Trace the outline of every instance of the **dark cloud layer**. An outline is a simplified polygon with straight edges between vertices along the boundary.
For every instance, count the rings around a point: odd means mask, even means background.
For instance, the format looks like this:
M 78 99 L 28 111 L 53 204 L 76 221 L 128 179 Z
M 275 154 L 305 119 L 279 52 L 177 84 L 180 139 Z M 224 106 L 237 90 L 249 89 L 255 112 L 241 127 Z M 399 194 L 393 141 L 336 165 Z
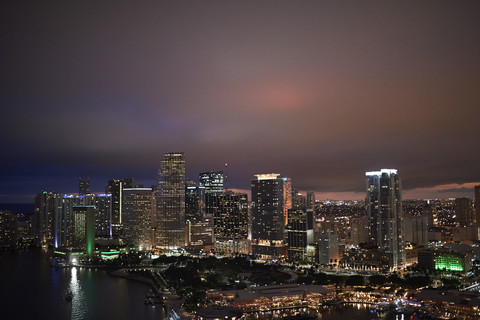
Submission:
M 1 157 L 0 202 L 17 201 L 44 188 L 75 192 L 78 176 L 90 176 L 95 188 L 100 191 L 108 178 L 132 176 L 152 185 L 163 152 L 182 151 L 186 152 L 188 176 L 193 179 L 201 171 L 222 169 L 225 162 L 229 163 L 229 186 L 247 189 L 253 174 L 259 172 L 278 172 L 290 176 L 297 187 L 322 192 L 362 192 L 364 187 L 364 171 L 389 167 L 398 168 L 406 189 L 433 187 L 437 185 L 480 181 L 478 166 L 480 162 L 478 119 L 480 115 L 480 4 L 476 1 L 404 1 L 396 3 L 377 1 L 294 2 L 288 1 L 222 1 L 141 3 L 121 2 L 79 2 L 35 3 L 17 1 L 0 5 L 0 26 L 2 47 L 0 51 Z

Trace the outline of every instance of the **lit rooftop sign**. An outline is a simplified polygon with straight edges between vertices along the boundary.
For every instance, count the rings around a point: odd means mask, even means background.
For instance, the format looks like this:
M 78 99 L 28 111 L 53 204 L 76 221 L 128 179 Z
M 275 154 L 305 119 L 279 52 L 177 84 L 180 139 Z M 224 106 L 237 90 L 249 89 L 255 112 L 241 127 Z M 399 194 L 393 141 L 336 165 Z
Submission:
M 366 176 L 379 176 L 385 173 L 389 175 L 393 174 L 397 174 L 397 170 L 395 169 L 381 169 L 381 171 L 374 171 L 366 172 Z
M 269 174 L 255 174 L 255 175 L 257 178 L 257 180 L 272 180 L 277 179 L 280 174 L 271 173 Z

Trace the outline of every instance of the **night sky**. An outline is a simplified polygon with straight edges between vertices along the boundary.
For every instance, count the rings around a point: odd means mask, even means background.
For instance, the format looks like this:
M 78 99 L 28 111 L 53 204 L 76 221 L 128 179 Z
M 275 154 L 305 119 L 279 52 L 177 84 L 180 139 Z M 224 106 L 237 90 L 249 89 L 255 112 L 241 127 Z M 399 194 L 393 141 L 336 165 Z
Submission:
M 0 202 L 30 202 L 39 191 L 78 192 L 78 177 L 91 177 L 92 191 L 102 191 L 108 179 L 132 177 L 148 186 L 155 184 L 157 171 L 163 152 L 185 151 L 188 178 L 197 180 L 199 172 L 224 169 L 224 163 L 228 161 L 228 187 L 248 190 L 254 173 L 275 172 L 291 177 L 294 185 L 301 190 L 315 190 L 320 198 L 364 199 L 365 171 L 396 167 L 402 179 L 404 198 L 473 196 L 472 186 L 480 182 L 480 1 L 119 1 L 76 1 L 42 2 L 4 1 L 0 6 L 0 102 L 2 113 L 0 120 Z

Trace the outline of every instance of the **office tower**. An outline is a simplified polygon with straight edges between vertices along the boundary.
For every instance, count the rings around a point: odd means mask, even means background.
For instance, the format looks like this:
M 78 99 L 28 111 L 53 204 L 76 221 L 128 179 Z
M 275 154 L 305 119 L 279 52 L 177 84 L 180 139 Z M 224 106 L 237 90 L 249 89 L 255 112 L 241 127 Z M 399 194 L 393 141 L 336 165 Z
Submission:
M 200 218 L 195 220 L 191 220 L 187 221 L 188 235 L 188 245 L 191 247 L 195 247 L 201 249 L 205 252 L 213 249 L 214 239 L 214 220 L 213 216 L 209 214 L 205 214 Z
M 204 172 L 199 174 L 199 186 L 204 188 L 205 190 L 205 194 L 208 195 L 212 193 L 223 193 L 224 189 L 224 176 L 223 171 L 219 171 L 215 172 L 211 171 L 209 172 Z
M 287 237 L 288 253 L 288 260 L 307 260 L 307 245 L 314 243 L 313 216 L 313 210 L 304 208 L 302 209 L 290 209 L 288 212 Z
M 188 221 L 198 220 L 202 217 L 204 213 L 202 209 L 204 205 L 201 201 L 201 195 L 200 188 L 196 186 L 196 182 L 189 180 L 186 184 L 185 207 L 185 219 Z
M 18 222 L 16 218 L 8 211 L 0 211 L 0 250 L 10 249 L 14 248 L 17 242 L 17 232 Z
M 167 249 L 174 249 L 184 247 L 186 242 L 185 229 L 185 159 L 183 153 L 165 153 L 162 158 L 161 165 L 158 174 L 157 203 L 157 219 L 158 225 L 157 240 L 157 244 L 160 248 Z
M 405 240 L 414 243 L 419 246 L 426 246 L 428 243 L 428 231 L 431 226 L 429 224 L 429 217 L 428 210 L 423 210 L 421 216 L 406 217 L 404 225 L 405 225 L 404 232 Z
M 57 205 L 55 209 L 54 228 L 54 232 L 55 236 L 54 243 L 55 248 L 65 248 L 74 246 L 73 240 L 73 236 L 71 227 L 73 223 L 73 206 L 83 206 L 85 203 L 84 196 L 77 196 L 65 194 L 58 202 L 58 207 Z
M 111 194 L 112 210 L 112 219 L 111 223 L 112 227 L 112 237 L 117 239 L 122 237 L 122 204 L 123 188 L 132 188 L 136 187 L 134 178 L 125 178 L 123 179 L 119 179 L 109 180 L 105 191 L 107 194 Z
M 292 193 L 292 208 L 295 209 L 302 209 L 306 208 L 307 204 L 307 200 L 305 196 L 303 194 L 296 190 L 295 189 Z
M 376 244 L 391 268 L 396 267 L 406 262 L 405 252 L 404 237 L 400 183 L 399 177 L 396 169 L 383 169 L 380 171 L 366 172 L 366 212 L 368 223 L 370 241 Z
M 209 172 L 199 173 L 199 187 L 205 192 L 201 196 L 201 200 L 205 205 L 206 213 L 211 213 L 211 211 L 208 207 L 211 202 L 207 199 L 217 194 L 222 194 L 224 190 L 224 176 L 223 171 L 219 171 L 215 172 L 211 171 Z
M 283 177 L 284 191 L 283 197 L 284 199 L 284 209 L 285 221 L 285 225 L 287 225 L 288 221 L 288 210 L 292 209 L 293 205 L 292 195 L 293 197 L 292 183 L 291 178 L 287 177 Z
M 35 236 L 38 242 L 43 245 L 54 245 L 54 240 L 55 228 L 54 226 L 55 212 L 60 202 L 61 196 L 56 193 L 43 191 L 42 193 L 38 194 L 35 199 L 35 213 L 34 211 L 35 220 L 34 218 L 35 223 L 34 228 L 35 232 Z
M 207 214 L 213 215 L 214 219 L 214 226 L 215 248 L 216 252 L 233 253 L 247 253 L 249 247 L 247 242 L 248 234 L 248 201 L 246 193 L 242 193 L 224 192 L 226 193 L 210 195 L 207 198 Z
M 134 246 L 138 251 L 147 251 L 152 249 L 153 244 L 152 229 L 153 227 L 152 222 L 156 204 L 152 188 L 125 188 L 123 191 L 123 219 L 124 243 L 130 246 Z
M 79 178 L 79 195 L 85 195 L 90 194 L 90 179 L 86 177 L 82 178 Z
M 341 258 L 339 251 L 339 239 L 337 235 L 332 231 L 325 231 L 325 230 L 320 233 L 318 243 L 318 248 L 319 264 L 326 265 L 331 264 L 335 265 L 340 262 Z
M 455 211 L 456 221 L 459 225 L 461 227 L 466 227 L 470 226 L 474 224 L 474 218 L 472 204 L 472 200 L 469 198 L 464 197 L 462 198 L 455 198 Z
M 315 193 L 312 191 L 308 191 L 306 197 L 306 208 L 308 209 L 312 209 L 315 214 Z
M 284 208 L 284 180 L 279 178 L 279 174 L 256 174 L 257 179 L 251 181 L 252 203 L 252 251 L 253 255 L 265 259 L 283 258 L 286 253 L 286 248 L 284 244 L 285 217 Z
M 95 237 L 102 238 L 112 238 L 112 194 L 89 194 L 85 196 L 84 203 L 86 205 L 91 205 L 95 207 Z
M 436 208 L 434 203 L 435 202 L 430 200 L 430 201 L 426 202 L 428 203 L 423 207 L 422 211 L 422 215 L 426 215 L 428 218 L 428 223 L 429 227 L 432 227 L 437 225 L 437 217 Z
M 72 211 L 72 222 L 71 226 L 72 240 L 72 245 L 74 249 L 81 250 L 86 250 L 87 257 L 92 257 L 94 252 L 95 226 L 95 206 L 73 206 Z
M 479 186 L 475 186 L 474 190 L 475 198 L 475 217 L 476 225 L 479 225 L 480 227 L 480 184 Z

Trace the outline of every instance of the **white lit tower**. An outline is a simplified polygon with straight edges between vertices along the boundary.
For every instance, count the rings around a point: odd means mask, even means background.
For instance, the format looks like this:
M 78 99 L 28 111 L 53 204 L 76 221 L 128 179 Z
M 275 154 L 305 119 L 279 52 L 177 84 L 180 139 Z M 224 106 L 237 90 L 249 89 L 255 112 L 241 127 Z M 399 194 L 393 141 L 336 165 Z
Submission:
M 404 234 L 402 210 L 400 179 L 395 169 L 383 169 L 379 171 L 366 172 L 366 212 L 369 235 L 370 242 L 376 243 L 379 250 L 388 261 L 390 267 L 394 268 L 404 263 L 406 259 L 405 255 Z

